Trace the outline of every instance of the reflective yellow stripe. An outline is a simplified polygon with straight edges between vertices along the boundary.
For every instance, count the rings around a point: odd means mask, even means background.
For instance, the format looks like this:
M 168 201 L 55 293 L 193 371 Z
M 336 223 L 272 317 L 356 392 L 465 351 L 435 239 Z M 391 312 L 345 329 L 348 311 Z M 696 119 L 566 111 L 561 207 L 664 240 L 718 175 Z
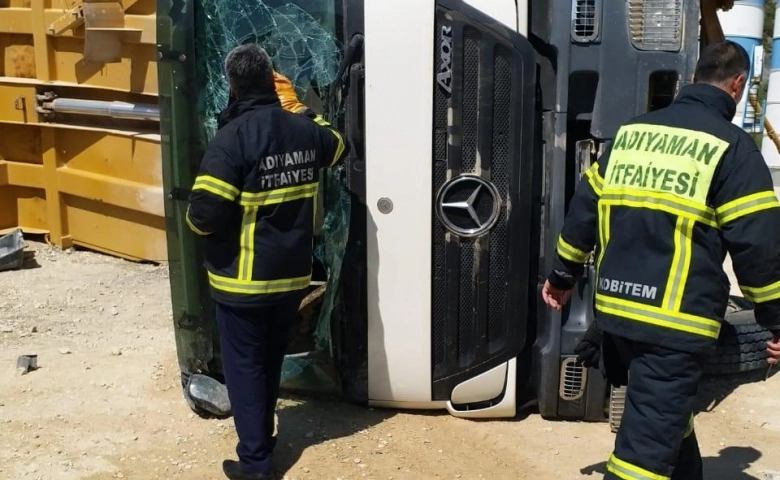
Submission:
M 768 209 L 780 207 L 774 191 L 764 191 L 738 198 L 732 201 L 727 203 L 716 209 L 718 221 L 722 225 L 749 214 Z
M 210 175 L 199 175 L 196 179 L 194 184 L 191 190 L 203 190 L 219 196 L 229 201 L 234 201 L 239 194 L 239 190 L 230 184 Z
M 242 192 L 239 202 L 242 206 L 249 207 L 261 207 L 306 198 L 311 198 L 316 196 L 318 188 L 318 183 L 312 183 L 303 185 L 272 190 L 264 192 L 254 193 Z
M 198 235 L 205 236 L 210 234 L 201 230 L 195 226 L 190 217 L 190 208 L 188 205 L 185 215 L 185 219 L 186 223 L 191 230 Z
M 343 138 L 340 133 L 335 130 L 336 129 L 331 129 L 331 133 L 336 137 L 337 141 L 337 147 L 336 152 L 330 166 L 336 165 L 335 164 L 339 159 L 343 153 L 345 149 L 345 143 Z
M 559 236 L 557 247 L 557 253 L 563 258 L 573 262 L 580 263 L 584 263 L 587 259 L 589 255 L 589 252 L 585 252 L 574 247 L 564 240 L 562 236 Z
M 238 265 L 238 279 L 244 281 L 248 281 L 252 279 L 254 260 L 255 231 L 257 219 L 258 207 L 244 207 L 242 226 L 242 230 L 240 242 L 240 251 Z
M 335 164 L 340 157 L 343 152 L 345 148 L 345 143 L 343 138 L 339 132 L 331 127 L 331 126 L 321 115 L 317 115 L 313 120 L 320 125 L 329 129 L 332 134 L 336 137 L 337 141 L 337 147 L 336 152 L 333 159 L 330 164 L 331 166 Z
M 595 162 L 590 168 L 586 170 L 585 174 L 587 178 L 589 183 L 598 197 L 602 195 L 604 180 L 600 175 L 598 171 L 599 166 Z
M 721 325 L 719 321 L 680 312 L 676 312 L 661 308 L 616 298 L 596 293 L 596 309 L 600 312 L 657 326 L 716 339 L 719 334 Z
M 609 472 L 624 480 L 669 480 L 670 477 L 657 474 L 649 471 L 620 459 L 616 455 L 612 454 L 608 462 L 606 467 Z
M 693 433 L 694 429 L 694 415 L 695 414 L 691 413 L 688 426 L 687 427 L 684 433 L 684 438 L 687 438 Z
M 605 204 L 600 201 L 598 207 L 600 211 L 599 220 L 599 231 L 600 249 L 596 264 L 596 270 L 598 276 L 598 270 L 602 260 L 609 241 L 610 231 L 610 224 L 611 210 L 609 205 Z
M 757 287 L 739 286 L 741 290 L 747 299 L 755 303 L 761 303 L 766 302 L 780 298 L 780 281 L 778 281 L 763 287 Z
M 311 275 L 301 277 L 275 280 L 255 281 L 244 281 L 216 275 L 210 272 L 208 274 L 211 286 L 217 290 L 232 293 L 253 295 L 251 294 L 266 294 L 290 292 L 299 290 L 309 287 L 311 280 Z
M 675 215 L 688 218 L 713 227 L 718 227 L 715 211 L 708 207 L 699 205 L 695 203 L 667 193 L 628 189 L 607 189 L 602 196 L 601 200 L 611 205 L 644 208 L 663 211 Z
M 694 222 L 690 219 L 683 217 L 679 217 L 676 223 L 674 242 L 675 248 L 669 277 L 667 283 L 663 303 L 666 309 L 675 312 L 679 312 L 690 267 L 692 252 L 692 239 Z
M 318 205 L 318 197 L 316 194 L 313 198 L 312 220 L 313 227 L 313 231 L 316 230 L 317 211 Z

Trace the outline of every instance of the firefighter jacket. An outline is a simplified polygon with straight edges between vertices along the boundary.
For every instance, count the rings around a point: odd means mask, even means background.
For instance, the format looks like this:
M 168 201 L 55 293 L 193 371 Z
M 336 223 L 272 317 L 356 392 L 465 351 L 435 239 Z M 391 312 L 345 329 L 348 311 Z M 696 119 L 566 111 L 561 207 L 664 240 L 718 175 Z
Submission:
M 670 106 L 639 116 L 620 128 L 605 154 L 587 170 L 572 199 L 557 245 L 554 267 L 549 280 L 554 287 L 566 289 L 573 287 L 593 249 L 596 272 L 595 314 L 597 324 L 606 332 L 639 341 L 694 353 L 708 353 L 714 348 L 727 307 L 730 283 L 722 268 L 727 251 L 731 256 L 741 292 L 754 303 L 757 322 L 772 330 L 780 330 L 780 210 L 768 168 L 752 137 L 731 123 L 736 107 L 731 97 L 718 88 L 704 83 L 685 86 Z
M 207 148 L 189 198 L 186 220 L 191 230 L 205 238 L 205 263 L 213 297 L 217 302 L 238 307 L 274 304 L 296 300 L 310 284 L 313 258 L 313 233 L 320 168 L 332 166 L 344 156 L 346 147 L 343 136 L 323 119 L 310 113 L 293 113 L 283 109 L 276 94 L 234 100 L 220 116 L 219 129 Z

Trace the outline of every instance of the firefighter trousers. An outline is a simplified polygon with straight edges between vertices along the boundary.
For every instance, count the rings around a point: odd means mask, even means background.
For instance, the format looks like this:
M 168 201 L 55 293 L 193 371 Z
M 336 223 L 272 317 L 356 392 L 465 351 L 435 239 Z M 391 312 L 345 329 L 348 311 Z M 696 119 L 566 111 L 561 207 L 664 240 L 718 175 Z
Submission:
M 274 414 L 279 392 L 282 365 L 287 345 L 289 330 L 294 321 L 299 302 L 248 309 L 238 309 L 217 303 L 216 310 L 224 374 L 234 421 L 239 441 L 236 450 L 243 471 L 251 473 L 271 474 L 271 457 L 276 441 L 274 434 Z
M 616 438 L 614 451 L 607 464 L 606 480 L 703 480 L 702 460 L 693 426 L 693 414 L 698 387 L 702 373 L 704 357 L 694 354 L 670 350 L 660 346 L 637 342 L 605 333 L 604 340 L 615 348 L 604 349 L 606 362 L 621 362 L 629 371 L 624 414 Z M 620 358 L 607 358 L 614 355 Z

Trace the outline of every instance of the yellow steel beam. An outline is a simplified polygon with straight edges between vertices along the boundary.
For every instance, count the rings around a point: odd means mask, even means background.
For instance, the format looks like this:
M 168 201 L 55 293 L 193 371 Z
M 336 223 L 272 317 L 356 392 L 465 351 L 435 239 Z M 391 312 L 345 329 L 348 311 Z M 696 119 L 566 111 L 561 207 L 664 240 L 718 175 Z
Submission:
M 44 187 L 46 194 L 47 222 L 51 237 L 56 245 L 64 249 L 72 247 L 72 240 L 68 232 L 68 227 L 62 202 L 61 193 L 59 186 L 57 149 L 55 131 L 48 128 L 40 129 L 41 139 L 42 164 L 43 171 Z
M 159 149 L 159 135 L 130 135 L 125 132 L 115 132 L 96 130 L 76 130 L 43 126 L 29 127 L 40 131 L 40 159 L 30 158 L 22 160 L 13 158 L 14 151 L 0 161 L 0 186 L 18 186 L 45 190 L 48 199 L 57 202 L 59 195 L 64 194 L 87 199 L 158 217 L 164 217 L 164 195 L 160 180 Z M 57 219 L 56 205 L 49 213 L 49 221 Z M 121 154 L 109 160 L 104 157 L 114 151 Z M 78 141 L 79 135 L 88 135 L 92 136 Z M 54 234 L 56 225 L 50 227 Z M 86 147 L 82 152 L 75 151 Z
M 15 186 L 40 189 L 44 189 L 43 174 L 42 176 L 43 169 L 42 165 L 38 165 L 32 164 L 11 162 L 4 160 L 0 160 L 0 182 L 0 186 Z
M 44 31 L 49 35 L 49 27 L 55 24 L 63 15 L 63 11 L 59 9 L 40 9 L 41 15 L 37 18 L 33 18 L 31 12 L 38 3 L 34 0 L 32 8 L 0 8 L 0 33 L 30 35 L 34 33 L 34 29 L 32 23 L 40 21 Z M 141 31 L 138 36 L 128 36 L 126 43 L 134 43 L 156 45 L 156 17 L 152 15 L 139 15 L 125 14 L 125 28 Z M 75 30 L 64 30 L 59 36 L 84 38 L 84 33 L 82 27 Z
M 162 187 L 153 186 L 90 172 L 59 167 L 55 169 L 53 191 L 107 204 L 150 215 L 160 217 L 164 217 L 164 200 Z M 14 186 L 39 189 L 48 191 L 44 174 L 45 167 L 41 165 L 0 160 L 0 187 L 7 186 Z
M 37 87 L 46 85 L 50 87 L 77 88 L 79 91 L 90 92 L 85 95 L 79 95 L 75 93 L 71 96 L 88 99 L 106 100 L 127 101 L 142 103 L 153 103 L 157 102 L 158 96 L 156 91 L 130 91 L 126 88 L 116 87 L 109 85 L 99 85 L 84 83 L 79 84 L 71 81 L 54 80 L 46 82 L 32 78 L 4 77 L 0 76 L 0 106 L 3 98 L 11 98 L 11 102 L 15 99 L 10 92 L 4 89 L 15 88 L 26 88 L 28 92 L 33 92 L 33 97 Z M 112 96 L 100 95 L 101 91 L 106 92 L 112 92 Z M 118 96 L 113 92 L 120 92 L 126 95 Z M 128 100 L 131 94 L 134 96 L 134 100 Z M 12 105 L 12 103 L 7 103 L 5 106 Z M 155 64 L 153 60 L 150 64 Z
M 164 217 L 164 196 L 162 187 L 158 187 L 85 171 L 80 171 L 63 167 L 58 169 L 56 173 L 58 189 L 63 193 L 92 200 L 159 217 Z
M 45 10 L 43 0 L 34 0 L 32 4 L 29 15 L 31 19 L 31 30 L 34 40 L 34 44 L 36 76 L 38 79 L 46 81 L 53 79 L 51 74 L 53 57 L 50 54 L 50 44 L 44 23 Z M 4 16 L 0 14 L 0 18 Z

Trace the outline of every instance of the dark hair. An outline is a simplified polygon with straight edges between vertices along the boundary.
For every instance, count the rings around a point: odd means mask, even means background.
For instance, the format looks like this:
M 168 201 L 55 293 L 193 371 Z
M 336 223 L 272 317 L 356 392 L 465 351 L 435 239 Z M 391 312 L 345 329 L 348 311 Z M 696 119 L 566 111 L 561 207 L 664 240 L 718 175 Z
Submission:
M 225 61 L 225 72 L 229 83 L 233 90 L 236 97 L 240 98 L 254 94 L 267 94 L 275 91 L 272 63 L 267 53 L 259 46 L 255 44 L 244 44 L 236 47 L 227 54 Z
M 706 46 L 701 52 L 694 75 L 694 83 L 700 83 L 721 84 L 741 74 L 747 74 L 750 70 L 750 58 L 746 50 L 738 44 L 732 41 L 725 41 Z

